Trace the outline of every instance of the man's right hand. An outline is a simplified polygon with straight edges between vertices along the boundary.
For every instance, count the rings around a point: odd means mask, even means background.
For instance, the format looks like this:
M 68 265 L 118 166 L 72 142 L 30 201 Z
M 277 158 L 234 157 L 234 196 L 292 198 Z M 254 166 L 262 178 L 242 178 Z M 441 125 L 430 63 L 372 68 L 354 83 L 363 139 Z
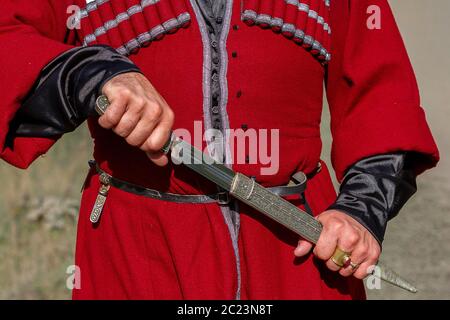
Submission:
M 168 157 L 160 152 L 161 149 L 169 139 L 174 121 L 174 113 L 163 98 L 146 78 L 145 76 L 139 73 L 132 72 L 119 75 L 108 81 L 103 87 L 102 92 L 108 99 L 111 103 L 104 115 L 99 118 L 99 125 L 106 129 L 111 129 L 118 135 L 124 138 L 128 144 L 139 148 L 144 151 L 155 164 L 162 166 L 168 164 Z

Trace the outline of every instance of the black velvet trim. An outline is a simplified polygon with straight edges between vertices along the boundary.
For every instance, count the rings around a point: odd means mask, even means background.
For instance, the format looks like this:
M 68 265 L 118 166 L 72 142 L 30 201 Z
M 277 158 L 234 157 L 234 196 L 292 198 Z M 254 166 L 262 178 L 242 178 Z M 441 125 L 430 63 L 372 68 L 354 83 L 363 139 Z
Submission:
M 88 46 L 90 47 L 77 48 L 67 51 L 48 64 L 42 71 L 33 89 L 22 104 L 11 123 L 8 136 L 10 142 L 16 136 L 39 137 L 55 137 L 74 130 L 90 116 L 95 115 L 95 100 L 101 92 L 102 85 L 113 77 L 123 73 L 141 71 L 129 59 L 121 55 L 111 48 L 106 46 Z
M 416 178 L 411 161 L 412 154 L 408 153 L 399 153 L 395 154 L 386 154 L 378 155 L 361 160 L 354 165 L 347 171 L 340 189 L 340 193 L 336 201 L 329 209 L 334 209 L 345 213 L 354 218 L 368 229 L 374 236 L 381 245 L 386 230 L 387 222 L 396 216 L 400 210 L 411 196 L 417 191 Z

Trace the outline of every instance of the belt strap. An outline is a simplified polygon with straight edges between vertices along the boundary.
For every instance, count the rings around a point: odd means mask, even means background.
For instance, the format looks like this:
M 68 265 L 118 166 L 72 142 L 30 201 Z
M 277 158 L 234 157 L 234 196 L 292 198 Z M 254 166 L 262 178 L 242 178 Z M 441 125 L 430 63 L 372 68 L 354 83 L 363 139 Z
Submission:
M 161 192 L 157 190 L 148 188 L 118 179 L 113 177 L 101 169 L 95 161 L 89 161 L 89 166 L 99 174 L 102 185 L 112 186 L 121 190 L 138 195 L 161 200 L 180 203 L 217 203 L 225 205 L 229 203 L 230 201 L 228 192 L 218 192 L 213 194 L 203 195 L 194 195 L 176 194 L 165 192 Z M 289 185 L 272 187 L 266 188 L 279 196 L 284 196 L 297 195 L 302 196 L 306 188 L 306 175 L 302 172 L 297 172 L 292 178 L 292 180 Z

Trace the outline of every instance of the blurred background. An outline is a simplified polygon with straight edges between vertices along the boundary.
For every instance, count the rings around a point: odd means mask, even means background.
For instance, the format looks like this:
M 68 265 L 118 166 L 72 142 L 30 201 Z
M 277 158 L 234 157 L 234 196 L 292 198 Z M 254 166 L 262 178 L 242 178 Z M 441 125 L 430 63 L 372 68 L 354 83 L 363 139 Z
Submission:
M 450 0 L 390 0 L 414 67 L 421 91 L 422 101 L 431 127 L 440 148 L 442 159 L 438 168 L 424 174 L 418 179 L 419 191 L 405 207 L 400 215 L 389 224 L 383 251 L 383 261 L 389 261 L 390 266 L 415 283 L 420 291 L 415 296 L 383 283 L 381 290 L 368 290 L 369 299 L 450 299 L 450 106 L 450 42 L 447 37 L 450 27 Z M 92 142 L 86 128 L 82 127 L 74 133 L 67 135 L 44 157 L 40 159 L 27 171 L 20 171 L 0 161 L 0 299 L 70 299 L 70 292 L 66 287 L 67 269 L 73 262 L 80 191 L 87 169 L 87 164 L 92 152 Z M 323 125 L 324 147 L 323 158 L 328 161 L 330 141 L 328 112 L 325 107 Z

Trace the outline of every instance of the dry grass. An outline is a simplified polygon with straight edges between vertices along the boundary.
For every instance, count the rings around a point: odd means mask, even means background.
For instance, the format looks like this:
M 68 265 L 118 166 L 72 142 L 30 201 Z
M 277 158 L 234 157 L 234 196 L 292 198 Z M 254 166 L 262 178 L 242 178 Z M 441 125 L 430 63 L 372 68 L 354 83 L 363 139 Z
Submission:
M 78 210 L 81 186 L 87 170 L 87 164 L 92 148 L 87 130 L 83 127 L 75 133 L 67 135 L 45 157 L 40 159 L 27 171 L 18 170 L 4 163 L 0 163 L 0 176 L 3 182 L 0 186 L 0 299 L 70 299 L 70 292 L 66 287 L 66 268 L 73 263 L 76 228 L 76 214 Z

